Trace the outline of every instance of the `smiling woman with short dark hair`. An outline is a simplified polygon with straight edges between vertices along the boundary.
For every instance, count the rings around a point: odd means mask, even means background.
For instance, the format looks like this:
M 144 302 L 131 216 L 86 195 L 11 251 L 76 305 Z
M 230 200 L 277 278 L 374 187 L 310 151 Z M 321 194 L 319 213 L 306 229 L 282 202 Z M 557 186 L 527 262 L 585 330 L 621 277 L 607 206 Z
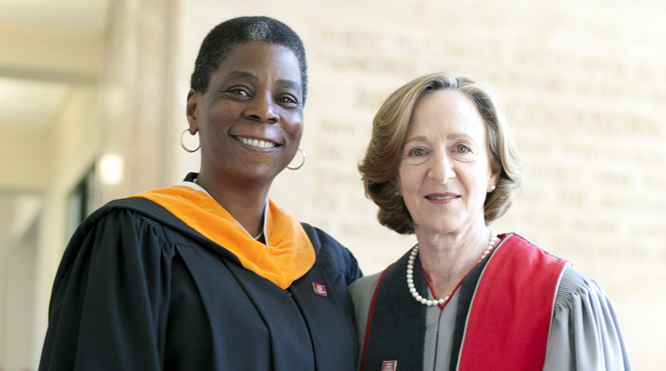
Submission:
M 288 26 L 267 17 L 244 17 L 226 21 L 213 29 L 203 42 L 187 99 L 186 113 L 189 126 L 182 135 L 199 135 L 200 147 L 190 149 L 181 142 L 187 152 L 202 151 L 201 172 L 189 174 L 181 184 L 110 202 L 88 218 L 77 230 L 66 250 L 55 281 L 49 315 L 49 325 L 39 370 L 287 370 L 352 370 L 358 355 L 353 310 L 347 286 L 362 275 L 352 254 L 322 230 L 298 222 L 296 217 L 267 198 L 273 180 L 297 155 L 303 130 L 303 110 L 307 81 L 304 49 L 299 38 Z

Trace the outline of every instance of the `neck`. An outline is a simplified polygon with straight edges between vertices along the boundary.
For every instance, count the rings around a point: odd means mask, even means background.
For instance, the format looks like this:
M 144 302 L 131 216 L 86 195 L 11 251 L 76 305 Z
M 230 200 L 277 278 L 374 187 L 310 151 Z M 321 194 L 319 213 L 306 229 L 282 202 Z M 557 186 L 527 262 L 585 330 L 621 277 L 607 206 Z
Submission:
M 249 185 L 239 185 L 234 182 L 229 182 L 224 179 L 211 177 L 207 173 L 201 172 L 197 179 L 197 184 L 206 190 L 251 236 L 258 236 L 262 231 L 264 212 L 270 184 L 264 185 L 259 184 Z
M 425 233 L 417 228 L 416 233 L 419 246 L 419 260 L 438 298 L 449 296 L 462 279 L 476 266 L 481 256 L 488 246 L 490 233 L 484 223 L 465 232 L 456 234 L 431 234 Z

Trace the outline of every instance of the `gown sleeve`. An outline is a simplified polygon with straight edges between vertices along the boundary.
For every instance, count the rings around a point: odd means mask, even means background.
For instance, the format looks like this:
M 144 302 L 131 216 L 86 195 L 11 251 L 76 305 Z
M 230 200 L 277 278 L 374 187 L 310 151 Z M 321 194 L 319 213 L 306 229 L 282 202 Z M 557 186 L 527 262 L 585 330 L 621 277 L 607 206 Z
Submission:
M 601 288 L 594 282 L 572 267 L 567 267 L 564 273 L 557 292 L 550 334 L 544 367 L 544 371 L 564 371 L 568 370 L 589 371 L 628 371 L 632 369 L 619 324 L 610 301 Z
M 357 334 L 359 346 L 359 356 L 356 370 L 361 370 L 362 355 L 364 350 L 365 340 L 365 336 L 370 308 L 371 303 L 375 290 L 383 272 L 381 270 L 380 272 L 361 278 L 350 285 L 349 290 L 354 304 L 355 314 L 355 321 L 357 330 Z
M 75 234 L 64 254 L 55 280 L 49 311 L 49 323 L 39 367 L 39 371 L 90 370 L 138 370 L 147 371 L 163 369 L 163 361 L 161 353 L 166 325 L 164 303 L 168 303 L 170 258 L 172 254 L 162 228 L 157 222 L 127 210 L 115 210 L 105 214 L 93 223 L 84 223 Z
M 364 276 L 353 254 L 346 249 L 345 262 L 345 278 L 348 285 L 352 284 L 354 282 Z

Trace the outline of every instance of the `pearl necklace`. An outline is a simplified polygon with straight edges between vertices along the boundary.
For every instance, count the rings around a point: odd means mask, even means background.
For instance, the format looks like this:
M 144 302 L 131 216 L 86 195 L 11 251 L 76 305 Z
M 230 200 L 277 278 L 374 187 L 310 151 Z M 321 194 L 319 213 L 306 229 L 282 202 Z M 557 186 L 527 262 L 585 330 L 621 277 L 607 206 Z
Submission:
M 412 250 L 407 266 L 407 284 L 410 292 L 416 301 L 427 306 L 442 305 L 449 299 L 450 295 L 436 300 L 430 300 L 423 297 L 419 294 L 414 285 L 413 276 L 414 264 L 419 251 L 419 245 L 417 244 Z M 483 260 L 495 247 L 498 241 L 497 234 L 493 229 L 489 229 L 490 235 L 487 248 L 483 252 L 480 259 L 478 260 L 477 264 Z

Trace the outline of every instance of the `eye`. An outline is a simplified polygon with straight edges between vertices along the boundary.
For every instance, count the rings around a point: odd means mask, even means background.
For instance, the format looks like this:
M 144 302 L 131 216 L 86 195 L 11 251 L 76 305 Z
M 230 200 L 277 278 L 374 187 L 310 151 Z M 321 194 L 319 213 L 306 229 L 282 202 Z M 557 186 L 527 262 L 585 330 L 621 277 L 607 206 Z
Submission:
M 432 154 L 432 152 L 428 147 L 415 146 L 417 147 L 410 148 L 405 152 L 403 158 L 407 164 L 416 165 L 422 164 L 428 161 Z
M 470 152 L 470 150 L 467 146 L 463 145 L 457 145 L 456 147 L 455 145 L 454 151 L 458 153 L 465 153 Z
M 420 157 L 418 156 L 423 156 L 427 153 L 426 152 L 424 149 L 420 148 L 416 148 L 411 150 L 410 151 L 408 154 L 409 156 Z
M 234 89 L 231 89 L 230 92 L 237 95 L 245 97 L 249 97 L 250 96 L 248 92 L 245 90 L 238 88 Z
M 297 99 L 290 95 L 283 95 L 277 98 L 277 102 L 284 107 L 289 108 L 294 108 L 300 106 L 299 101 L 298 103 Z
M 252 97 L 252 90 L 248 86 L 240 85 L 234 85 L 232 86 L 221 86 L 215 91 L 222 97 L 226 97 L 227 99 L 238 100 L 245 100 Z

